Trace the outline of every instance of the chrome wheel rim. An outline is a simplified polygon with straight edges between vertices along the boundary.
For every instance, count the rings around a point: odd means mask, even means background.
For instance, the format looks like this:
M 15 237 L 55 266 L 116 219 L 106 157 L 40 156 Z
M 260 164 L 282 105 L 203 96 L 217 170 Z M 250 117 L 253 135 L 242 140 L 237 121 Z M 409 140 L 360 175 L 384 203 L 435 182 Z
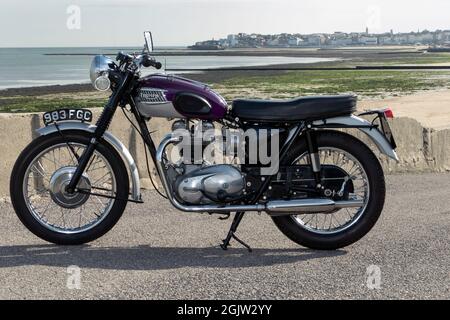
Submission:
M 23 183 L 23 194 L 26 205 L 33 217 L 43 226 L 51 231 L 63 234 L 74 234 L 88 231 L 100 224 L 107 216 L 114 204 L 114 199 L 110 199 L 96 195 L 81 193 L 67 194 L 64 187 L 70 179 L 77 165 L 77 160 L 72 151 L 66 143 L 62 143 L 51 146 L 44 150 L 32 160 L 25 172 Z M 95 151 L 77 187 L 85 191 L 112 197 L 116 195 L 116 178 L 110 164 L 103 155 Z M 78 157 L 87 146 L 77 143 L 70 143 L 71 147 Z
M 351 179 L 354 185 L 354 193 L 350 194 L 351 200 L 363 200 L 363 206 L 356 208 L 346 208 L 335 211 L 331 213 L 303 214 L 299 213 L 291 216 L 297 225 L 311 232 L 322 235 L 330 235 L 342 232 L 350 228 L 360 220 L 366 210 L 370 197 L 370 188 L 367 174 L 360 162 L 351 154 L 341 149 L 333 147 L 319 147 L 320 164 L 325 165 L 333 165 L 337 166 L 346 172 L 349 179 Z M 293 164 L 304 165 L 309 164 L 309 154 L 306 152 L 296 159 Z

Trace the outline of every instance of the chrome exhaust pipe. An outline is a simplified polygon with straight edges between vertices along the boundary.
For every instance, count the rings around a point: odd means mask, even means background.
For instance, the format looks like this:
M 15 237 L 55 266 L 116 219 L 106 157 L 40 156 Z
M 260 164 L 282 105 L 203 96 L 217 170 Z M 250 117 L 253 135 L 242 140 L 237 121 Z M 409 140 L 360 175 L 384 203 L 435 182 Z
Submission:
M 266 205 L 266 210 L 270 216 L 280 216 L 294 212 L 299 212 L 310 213 L 331 211 L 335 209 L 335 202 L 331 200 L 327 199 L 300 199 L 296 200 L 283 200 L 269 201 Z
M 361 207 L 365 204 L 362 200 L 344 201 L 335 201 L 328 199 L 298 199 L 296 200 L 283 200 L 269 201 L 266 205 L 265 211 L 271 216 L 278 216 L 291 215 L 294 213 L 310 214 L 317 213 L 330 213 L 335 210 L 343 208 L 357 208 Z
M 335 210 L 343 208 L 362 207 L 365 203 L 361 200 L 339 201 L 336 202 L 329 199 L 308 199 L 286 200 L 280 200 L 270 201 L 265 204 L 243 205 L 186 205 L 179 202 L 172 196 L 171 189 L 165 173 L 165 169 L 163 166 L 163 157 L 166 147 L 170 144 L 175 143 L 180 141 L 178 137 L 174 137 L 169 133 L 161 142 L 157 150 L 156 157 L 156 164 L 160 178 L 169 200 L 174 207 L 182 211 L 189 212 L 211 212 L 215 213 L 239 211 L 247 212 L 251 211 L 258 212 L 265 212 L 272 216 L 282 216 L 303 213 L 309 214 L 318 213 L 330 213 Z

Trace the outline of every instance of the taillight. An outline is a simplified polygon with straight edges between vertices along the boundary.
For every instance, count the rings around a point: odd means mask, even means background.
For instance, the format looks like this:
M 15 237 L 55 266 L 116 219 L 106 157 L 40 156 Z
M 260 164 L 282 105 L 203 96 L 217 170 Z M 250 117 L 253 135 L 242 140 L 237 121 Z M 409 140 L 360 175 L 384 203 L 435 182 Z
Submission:
M 393 119 L 394 117 L 393 111 L 389 108 L 387 108 L 383 111 L 386 118 Z

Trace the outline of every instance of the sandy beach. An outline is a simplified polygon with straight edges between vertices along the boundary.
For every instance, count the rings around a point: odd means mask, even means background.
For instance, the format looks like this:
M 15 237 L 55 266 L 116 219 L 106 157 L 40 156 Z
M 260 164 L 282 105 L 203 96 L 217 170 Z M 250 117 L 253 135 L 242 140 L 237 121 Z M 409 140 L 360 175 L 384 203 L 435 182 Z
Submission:
M 358 108 L 360 110 L 379 108 L 389 107 L 393 110 L 395 117 L 405 117 L 412 118 L 421 123 L 424 127 L 436 129 L 437 130 L 450 129 L 450 90 L 439 90 L 427 92 L 421 92 L 410 95 L 389 98 L 380 100 L 364 100 L 359 103 Z

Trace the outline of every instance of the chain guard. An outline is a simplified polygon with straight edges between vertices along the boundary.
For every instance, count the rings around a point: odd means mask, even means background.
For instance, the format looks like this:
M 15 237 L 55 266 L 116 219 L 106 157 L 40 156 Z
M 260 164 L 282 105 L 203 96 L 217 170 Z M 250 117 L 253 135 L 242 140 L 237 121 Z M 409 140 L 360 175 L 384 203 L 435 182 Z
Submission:
M 332 165 L 322 165 L 321 170 L 322 183 L 323 188 L 317 190 L 313 171 L 309 165 L 298 165 L 292 166 L 280 167 L 278 174 L 273 178 L 270 186 L 264 195 L 267 199 L 298 199 L 316 197 L 325 197 L 337 201 L 349 200 L 349 194 L 354 193 L 354 186 L 352 181 L 347 172 L 339 167 Z M 246 193 L 251 194 L 256 193 L 266 177 L 260 176 L 260 168 L 242 168 L 246 175 L 247 184 Z

